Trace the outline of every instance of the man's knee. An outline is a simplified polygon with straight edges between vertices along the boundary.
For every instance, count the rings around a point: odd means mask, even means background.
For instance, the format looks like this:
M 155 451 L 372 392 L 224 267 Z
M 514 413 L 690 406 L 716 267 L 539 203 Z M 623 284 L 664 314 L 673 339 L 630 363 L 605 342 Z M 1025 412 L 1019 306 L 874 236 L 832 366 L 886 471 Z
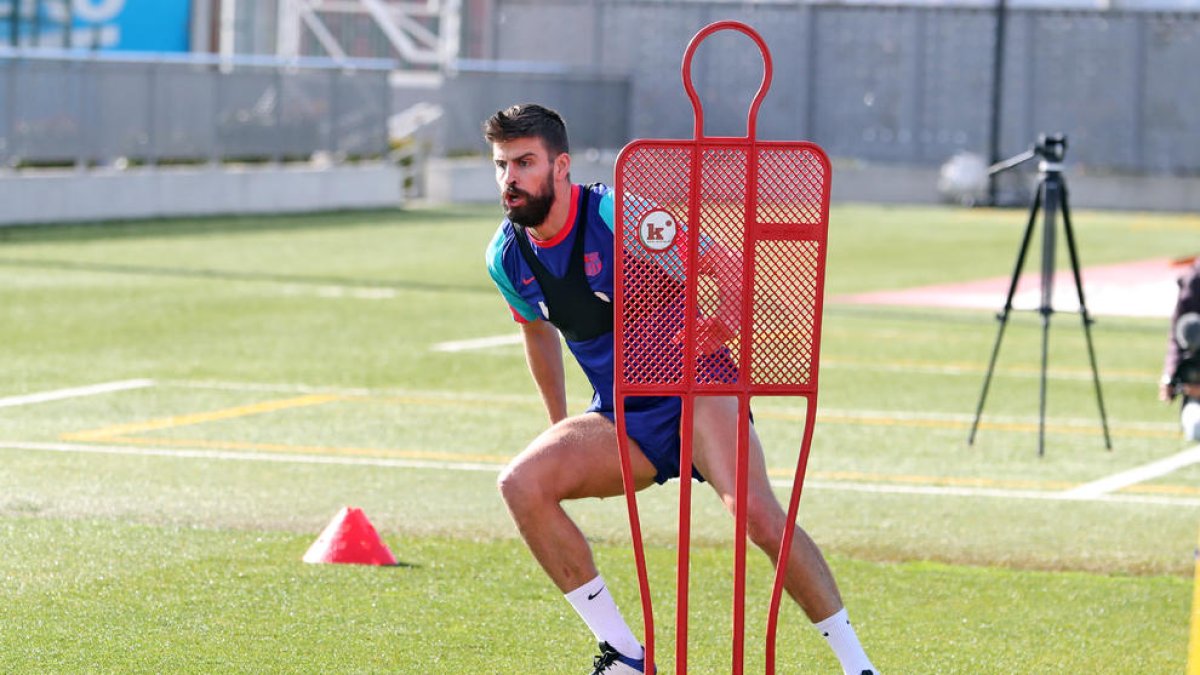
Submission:
M 768 499 L 749 497 L 747 508 L 747 535 L 756 546 L 766 549 L 777 549 L 782 536 L 784 523 L 786 516 L 781 507 L 774 499 Z
M 541 498 L 541 488 L 532 467 L 518 457 L 508 464 L 500 473 L 497 480 L 497 488 L 506 504 L 511 508 L 518 508 Z

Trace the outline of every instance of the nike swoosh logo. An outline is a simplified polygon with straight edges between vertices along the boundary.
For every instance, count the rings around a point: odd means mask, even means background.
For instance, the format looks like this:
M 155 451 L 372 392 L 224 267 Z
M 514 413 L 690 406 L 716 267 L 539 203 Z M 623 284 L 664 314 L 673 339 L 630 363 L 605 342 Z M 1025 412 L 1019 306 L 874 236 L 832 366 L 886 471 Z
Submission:
M 603 586 L 593 594 L 587 594 L 587 598 L 589 601 L 594 599 L 600 595 L 605 589 L 605 586 Z
M 523 285 L 528 285 L 532 283 L 535 279 L 535 277 L 531 277 L 527 278 L 522 278 L 522 281 Z

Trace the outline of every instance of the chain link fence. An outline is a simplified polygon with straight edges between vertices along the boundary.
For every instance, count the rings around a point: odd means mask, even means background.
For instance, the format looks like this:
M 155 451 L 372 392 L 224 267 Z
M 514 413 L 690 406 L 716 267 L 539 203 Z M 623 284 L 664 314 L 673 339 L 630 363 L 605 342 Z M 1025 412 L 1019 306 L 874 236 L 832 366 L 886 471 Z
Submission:
M 585 72 L 628 76 L 628 138 L 680 138 L 692 135 L 692 111 L 680 81 L 680 58 L 691 36 L 712 21 L 731 19 L 747 22 L 763 35 L 773 54 L 775 79 L 759 114 L 759 137 L 769 139 L 809 138 L 822 144 L 832 156 L 913 165 L 937 165 L 961 150 L 988 156 L 994 144 L 1001 157 L 1024 152 L 1041 132 L 1065 132 L 1071 141 L 1070 160 L 1096 170 L 1191 174 L 1200 170 L 1200 82 L 1193 71 L 1200 60 L 1200 12 L 1012 9 L 1007 15 L 999 92 L 994 86 L 998 12 L 983 7 L 845 5 L 841 3 L 589 0 L 493 0 L 488 26 L 463 26 L 479 56 L 497 63 L 539 61 Z M 743 135 L 747 108 L 762 72 L 758 52 L 745 36 L 721 33 L 706 41 L 697 54 L 692 70 L 710 135 Z M 568 118 L 573 131 L 608 123 L 607 109 L 583 110 Z M 475 140 L 478 122 L 470 129 L 458 127 L 447 136 Z M 515 101 L 531 97 L 516 89 L 508 95 Z

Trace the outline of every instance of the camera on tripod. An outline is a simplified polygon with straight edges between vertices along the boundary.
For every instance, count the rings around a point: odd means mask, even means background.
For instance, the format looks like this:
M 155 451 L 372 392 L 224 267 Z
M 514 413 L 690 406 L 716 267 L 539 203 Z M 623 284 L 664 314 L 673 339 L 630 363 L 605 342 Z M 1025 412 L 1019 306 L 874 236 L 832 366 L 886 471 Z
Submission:
M 1053 162 L 1063 162 L 1067 146 L 1067 140 L 1065 135 L 1061 133 L 1055 134 L 1040 134 L 1038 137 L 1033 149 L 1035 153 L 1044 159 Z
M 1067 139 L 1064 133 L 1038 134 L 1036 141 L 1029 150 L 988 167 L 991 177 L 1039 157 L 1038 170 L 1039 180 L 1030 208 L 1028 218 L 1003 309 L 997 316 L 1000 323 L 968 441 L 969 445 L 973 444 L 996 363 L 1002 336 L 1013 306 L 1013 301 L 1039 212 L 1044 212 L 1044 226 L 1042 231 L 1041 300 L 1038 311 L 1042 319 L 1042 349 L 1039 408 L 1038 456 L 1044 455 L 1046 383 L 1050 316 L 1054 313 L 1052 303 L 1056 258 L 1056 218 L 1060 212 L 1069 253 L 1081 319 L 1086 341 L 1106 448 L 1112 449 L 1090 328 L 1092 320 L 1087 311 L 1077 249 L 1071 221 L 1063 163 L 1067 147 Z

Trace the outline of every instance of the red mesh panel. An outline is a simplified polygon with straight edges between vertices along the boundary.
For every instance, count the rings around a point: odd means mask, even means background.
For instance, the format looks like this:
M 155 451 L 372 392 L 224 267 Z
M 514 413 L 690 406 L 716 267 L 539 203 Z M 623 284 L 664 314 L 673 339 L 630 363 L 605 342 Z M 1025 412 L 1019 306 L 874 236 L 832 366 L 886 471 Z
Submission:
M 683 141 L 642 141 L 630 145 L 617 167 L 623 194 L 619 196 L 623 302 L 618 324 L 623 353 L 618 385 L 700 388 L 708 392 L 748 388 L 766 393 L 804 393 L 815 388 L 827 219 L 828 169 L 824 155 L 813 145 L 801 143 L 706 143 L 701 146 Z M 683 364 L 687 290 L 690 274 L 695 274 L 695 311 L 692 318 L 695 350 L 694 379 L 687 379 Z M 720 343 L 705 342 L 706 322 L 720 315 L 731 330 Z M 698 153 L 699 176 L 693 186 L 692 155 Z M 699 252 L 697 266 L 689 265 L 689 245 Z M 745 288 L 745 265 L 751 265 L 750 288 Z M 749 363 L 748 373 L 738 371 L 744 357 Z M 750 166 L 751 146 L 759 162 Z M 748 321 L 743 320 L 742 305 L 748 304 Z M 690 190 L 695 189 L 696 200 L 689 204 Z
M 745 148 L 715 148 L 702 151 L 699 209 L 698 249 L 700 253 L 699 275 L 697 281 L 697 317 L 714 317 L 724 302 L 740 309 L 744 292 L 742 276 L 747 190 L 747 154 Z M 735 384 L 741 346 L 735 323 L 732 327 L 736 333 L 724 342 L 730 353 L 730 358 L 705 358 L 703 352 L 697 356 L 696 383 L 706 385 Z M 740 311 L 733 317 L 740 323 Z
M 687 275 L 687 231 L 690 154 L 686 148 L 649 146 L 634 149 L 626 156 L 624 194 L 618 195 L 616 205 L 621 229 L 618 235 L 625 288 L 637 290 L 625 294 L 621 315 L 618 320 L 623 329 L 618 335 L 624 352 L 623 371 L 615 375 L 628 384 L 678 384 L 682 382 L 682 360 L 683 306 Z
M 809 385 L 816 367 L 814 343 L 817 299 L 817 277 L 820 243 L 812 241 L 780 241 L 760 241 L 756 250 L 751 332 L 753 342 L 751 366 L 751 385 Z
M 825 165 L 812 150 L 802 147 L 779 147 L 760 150 L 756 185 L 758 221 L 755 253 L 751 319 L 751 385 L 794 385 L 804 388 L 813 386 L 817 365 L 817 329 L 822 305 L 823 249 L 826 237 L 825 208 L 827 179 Z
M 760 149 L 757 182 L 758 222 L 766 224 L 799 224 L 820 225 L 823 219 L 825 197 L 823 190 L 826 178 L 824 165 L 820 157 L 807 148 Z

